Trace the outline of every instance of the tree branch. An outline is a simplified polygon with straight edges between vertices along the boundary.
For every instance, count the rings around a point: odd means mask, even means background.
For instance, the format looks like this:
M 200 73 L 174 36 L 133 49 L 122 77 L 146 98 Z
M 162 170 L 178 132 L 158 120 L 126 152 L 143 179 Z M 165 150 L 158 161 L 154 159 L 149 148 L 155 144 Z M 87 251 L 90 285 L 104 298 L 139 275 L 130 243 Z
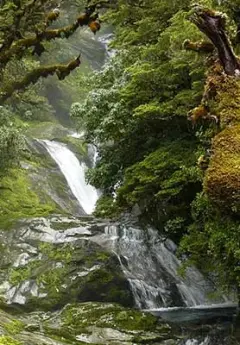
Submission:
M 76 68 L 81 64 L 80 57 L 79 55 L 77 58 L 71 61 L 67 64 L 66 65 L 62 64 L 59 64 L 47 66 L 42 66 L 35 69 L 27 74 L 22 80 L 13 82 L 0 91 L 0 104 L 1 104 L 9 98 L 10 98 L 15 91 L 22 90 L 26 89 L 30 84 L 35 84 L 38 80 L 38 79 L 42 77 L 45 78 L 56 73 L 56 76 L 57 74 L 59 80 L 62 80 L 67 76 Z
M 15 9 L 13 15 L 13 23 L 10 23 L 12 24 L 6 26 L 3 31 L 4 31 L 4 42 L 1 48 L 1 51 L 5 51 L 10 48 L 11 44 L 17 39 L 19 39 L 21 35 L 20 30 L 20 26 L 22 27 L 21 29 L 29 29 L 29 18 L 32 18 L 34 12 L 38 11 L 37 12 L 41 13 L 43 8 L 45 4 L 49 0 L 33 0 L 25 4 L 24 4 L 19 0 L 14 0 Z M 22 20 L 23 18 L 25 21 L 25 25 L 23 25 Z
M 215 48 L 213 44 L 210 42 L 202 40 L 200 41 L 194 42 L 187 39 L 188 40 L 185 40 L 183 44 L 183 48 L 187 50 L 191 50 L 196 52 L 211 53 L 213 52 Z
M 66 37 L 67 38 L 73 34 L 79 27 L 88 25 L 90 23 L 96 18 L 94 14 L 96 7 L 99 3 L 99 2 L 91 6 L 85 8 L 85 12 L 80 15 L 72 25 L 67 26 L 57 29 L 47 29 L 40 32 L 37 32 L 34 36 L 17 40 L 16 42 L 13 42 L 12 46 L 8 49 L 4 51 L 4 50 L 0 52 L 0 64 L 2 68 L 15 56 L 16 58 L 18 55 L 22 56 L 24 51 L 31 47 L 39 46 L 40 43 L 45 40 L 48 41 L 58 38 Z
M 195 6 L 191 15 L 190 19 L 211 41 L 218 51 L 218 55 L 225 72 L 229 75 L 234 75 L 239 74 L 240 70 L 240 65 L 239 61 L 234 53 L 229 39 L 226 33 L 226 17 L 224 14 L 207 9 L 200 6 Z

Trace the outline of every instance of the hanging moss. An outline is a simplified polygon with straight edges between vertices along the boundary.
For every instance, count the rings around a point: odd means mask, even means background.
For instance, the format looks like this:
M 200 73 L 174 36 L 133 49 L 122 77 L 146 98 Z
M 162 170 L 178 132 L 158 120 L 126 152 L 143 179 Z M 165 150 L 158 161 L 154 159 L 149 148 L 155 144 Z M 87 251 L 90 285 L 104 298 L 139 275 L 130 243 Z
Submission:
M 23 90 L 28 87 L 28 86 L 37 82 L 39 78 L 46 78 L 50 75 L 57 75 L 59 80 L 63 80 L 67 76 L 76 68 L 81 64 L 79 55 L 77 58 L 71 61 L 67 65 L 62 64 L 58 64 L 40 67 L 36 68 L 30 72 L 21 80 L 12 82 L 4 87 L 1 91 L 0 96 L 0 103 L 4 102 L 7 99 L 12 96 L 14 92 L 19 90 Z

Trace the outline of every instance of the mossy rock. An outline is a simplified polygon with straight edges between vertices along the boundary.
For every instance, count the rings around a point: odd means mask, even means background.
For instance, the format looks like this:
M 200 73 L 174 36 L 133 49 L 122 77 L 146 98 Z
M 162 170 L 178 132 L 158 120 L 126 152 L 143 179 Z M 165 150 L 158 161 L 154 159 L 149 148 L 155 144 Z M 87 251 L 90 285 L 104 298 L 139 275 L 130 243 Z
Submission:
M 88 159 L 87 154 L 87 146 L 83 139 L 79 138 L 76 138 L 69 135 L 62 137 L 61 138 L 57 137 L 55 139 L 60 142 L 65 143 L 71 151 L 75 153 L 79 158 L 83 160 L 87 160 Z
M 164 322 L 159 321 L 156 317 L 150 314 L 135 310 L 128 309 L 116 304 L 89 302 L 78 304 L 70 304 L 56 313 L 51 313 L 37 312 L 12 316 L 10 313 L 0 311 L 0 345 L 43 345 L 47 344 L 56 345 L 62 345 L 89 344 L 98 345 L 102 344 L 115 345 L 124 345 L 151 344 L 162 345 L 178 337 L 172 334 L 171 327 Z
M 134 303 L 133 298 L 129 284 L 124 275 L 119 264 L 118 260 L 115 256 L 111 256 L 106 263 L 106 265 L 102 268 L 93 272 L 93 273 L 89 275 L 83 287 L 79 292 L 78 297 L 79 301 L 94 301 L 111 302 L 115 302 L 120 304 L 124 306 L 133 307 Z
M 213 141 L 213 155 L 211 158 L 210 164 L 205 177 L 204 184 L 205 190 L 210 198 L 212 200 L 223 209 L 232 211 L 236 213 L 240 213 L 240 124 L 229 127 L 226 128 L 215 137 Z
M 43 203 L 37 194 L 32 190 L 30 181 L 26 170 L 18 168 L 11 170 L 7 176 L 1 179 L 0 200 L 0 229 L 6 229 L 19 219 L 28 217 L 47 216 L 52 213 L 56 212 L 57 208 L 55 203 L 49 198 L 45 199 Z
M 90 326 L 103 327 L 114 327 L 119 330 L 132 331 L 142 330 L 143 331 L 155 331 L 159 324 L 157 318 L 149 313 L 145 313 L 137 310 L 130 309 L 126 309 L 121 306 L 117 304 L 101 303 L 91 302 L 87 302 L 89 303 L 84 303 L 67 306 L 63 311 L 61 317 L 64 326 L 66 327 L 71 326 L 74 330 L 83 329 Z M 165 331 L 169 330 L 169 326 L 165 324 L 160 326 L 160 328 Z
M 28 126 L 25 132 L 26 137 L 42 139 L 47 139 L 51 140 L 57 137 L 62 137 L 66 136 L 69 132 L 69 130 L 58 123 L 48 122 L 39 122 L 35 121 L 37 122 L 28 122 Z
M 43 219 L 34 219 L 36 220 L 23 222 L 17 226 L 15 230 L 9 230 L 8 234 L 4 236 L 7 243 L 11 237 L 11 247 L 7 248 L 3 243 L 2 252 L 2 257 L 0 260 L 0 272 L 9 286 L 6 291 L 14 287 L 15 291 L 14 296 L 18 296 L 16 301 L 23 300 L 18 307 L 23 310 L 31 311 L 35 309 L 48 311 L 58 309 L 71 302 L 87 301 L 116 302 L 125 306 L 133 306 L 134 302 L 129 283 L 122 271 L 119 261 L 116 256 L 93 241 L 87 239 L 85 235 L 92 236 L 98 231 L 93 229 L 93 233 L 81 226 L 81 219 L 78 223 L 78 226 L 72 228 L 72 224 L 77 225 L 77 219 L 73 224 L 73 219 L 69 218 L 69 225 L 65 235 L 63 229 L 56 230 L 51 227 L 51 223 Z M 32 248 L 31 252 L 24 253 L 23 256 L 26 260 L 21 261 L 22 255 L 22 251 L 19 245 L 18 237 L 22 238 L 20 246 L 24 243 L 24 233 L 28 232 L 26 247 L 30 239 Z M 9 301 L 5 291 L 0 293 L 7 298 L 2 300 L 2 305 L 15 306 L 15 297 Z M 48 243 L 49 240 L 63 236 L 67 243 Z M 79 235 L 83 230 L 82 237 L 77 237 L 73 240 L 76 229 L 79 229 Z M 64 227 L 66 227 L 67 219 L 63 217 L 63 221 Z

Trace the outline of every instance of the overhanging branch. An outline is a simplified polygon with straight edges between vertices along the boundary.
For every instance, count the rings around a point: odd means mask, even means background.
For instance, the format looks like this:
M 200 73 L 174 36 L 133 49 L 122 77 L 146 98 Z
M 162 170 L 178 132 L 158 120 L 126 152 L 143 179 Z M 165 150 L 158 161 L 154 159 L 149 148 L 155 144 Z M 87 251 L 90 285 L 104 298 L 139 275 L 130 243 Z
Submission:
M 30 84 L 35 84 L 40 77 L 45 78 L 51 75 L 57 74 L 59 80 L 63 80 L 67 76 L 76 68 L 80 65 L 81 61 L 80 60 L 80 55 L 77 58 L 71 61 L 67 65 L 62 64 L 58 64 L 47 66 L 42 66 L 35 69 L 28 73 L 22 80 L 13 82 L 0 91 L 0 105 L 9 98 L 10 98 L 15 91 L 22 90 L 26 89 Z
M 107 2 L 98 2 L 93 5 L 86 7 L 85 12 L 80 15 L 73 24 L 57 29 L 46 29 L 42 31 L 38 32 L 33 36 L 26 38 L 20 39 L 14 42 L 9 49 L 0 52 L 0 66 L 3 68 L 14 56 L 17 57 L 18 55 L 22 56 L 24 51 L 31 47 L 39 46 L 40 43 L 45 40 L 48 41 L 58 38 L 66 37 L 67 38 L 71 36 L 79 27 L 89 25 L 96 17 L 94 14 L 95 10 L 98 5 L 104 3 L 108 3 Z
M 215 48 L 213 44 L 210 42 L 201 40 L 201 41 L 194 42 L 187 39 L 188 40 L 185 40 L 183 44 L 183 48 L 187 50 L 191 50 L 193 51 L 207 53 L 211 53 L 213 52 Z

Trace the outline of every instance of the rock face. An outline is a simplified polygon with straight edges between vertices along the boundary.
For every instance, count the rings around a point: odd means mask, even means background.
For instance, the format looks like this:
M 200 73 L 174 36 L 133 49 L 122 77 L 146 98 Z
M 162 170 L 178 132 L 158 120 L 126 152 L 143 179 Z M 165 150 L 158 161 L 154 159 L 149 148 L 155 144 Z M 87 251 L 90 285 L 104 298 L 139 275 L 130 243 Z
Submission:
M 2 253 L 0 260 L 1 271 L 1 281 L 5 282 L 0 286 L 0 292 L 3 303 L 10 305 L 19 305 L 29 310 L 37 309 L 52 310 L 63 306 L 67 303 L 81 301 L 93 301 L 116 302 L 126 306 L 133 306 L 133 299 L 129 284 L 122 271 L 117 257 L 95 242 L 94 238 L 102 234 L 104 223 L 97 224 L 94 220 L 88 219 L 84 221 L 80 219 L 57 217 L 46 218 L 37 218 L 33 220 L 25 220 L 14 229 L 0 233 Z
M 115 302 L 128 307 L 136 306 L 142 309 L 149 309 L 173 306 L 193 306 L 199 304 L 210 304 L 214 301 L 208 299 L 208 294 L 214 291 L 214 287 L 194 268 L 189 268 L 182 278 L 178 273 L 181 264 L 175 255 L 176 247 L 172 241 L 162 239 L 153 228 L 143 229 L 137 226 L 97 220 L 89 216 L 79 218 L 58 216 L 52 216 L 47 218 L 36 218 L 22 221 L 7 231 L 0 231 L 1 256 L 0 261 L 0 275 L 1 279 L 0 292 L 1 302 L 10 305 L 20 305 L 24 309 L 32 310 L 36 308 L 46 310 L 54 310 L 63 306 L 67 303 L 91 301 L 106 302 Z
M 129 283 L 123 273 L 119 259 L 109 248 L 104 237 L 104 229 L 106 222 L 99 222 L 90 217 L 80 218 L 53 216 L 48 218 L 37 218 L 30 220 L 23 220 L 11 230 L 0 232 L 1 253 L 0 262 L 0 293 L 1 297 L 0 324 L 0 345 L 53 345 L 76 344 L 123 344 L 127 345 L 145 343 L 158 344 L 165 344 L 165 340 L 172 340 L 170 328 L 165 322 L 159 324 L 157 318 L 147 313 L 127 308 L 133 306 L 134 302 Z

